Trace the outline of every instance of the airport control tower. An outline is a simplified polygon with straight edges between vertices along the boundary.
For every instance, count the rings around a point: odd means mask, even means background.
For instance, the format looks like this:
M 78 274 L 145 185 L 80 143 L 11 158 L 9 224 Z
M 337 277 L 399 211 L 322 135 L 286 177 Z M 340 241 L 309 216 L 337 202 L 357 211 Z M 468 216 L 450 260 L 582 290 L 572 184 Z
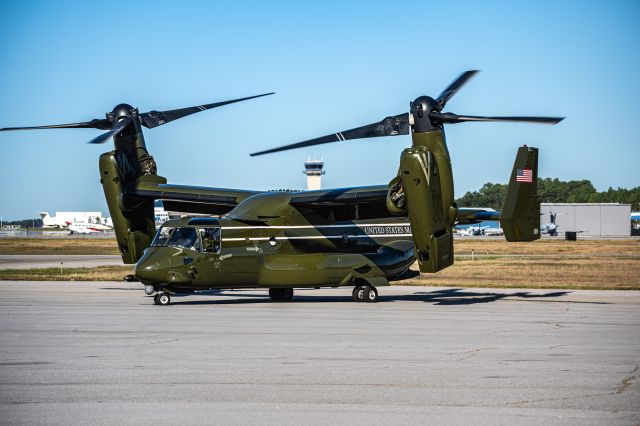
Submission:
M 302 172 L 307 175 L 307 190 L 317 190 L 321 189 L 321 176 L 325 173 L 323 170 L 324 162 L 322 159 L 318 160 L 307 159 L 304 163 L 306 169 Z

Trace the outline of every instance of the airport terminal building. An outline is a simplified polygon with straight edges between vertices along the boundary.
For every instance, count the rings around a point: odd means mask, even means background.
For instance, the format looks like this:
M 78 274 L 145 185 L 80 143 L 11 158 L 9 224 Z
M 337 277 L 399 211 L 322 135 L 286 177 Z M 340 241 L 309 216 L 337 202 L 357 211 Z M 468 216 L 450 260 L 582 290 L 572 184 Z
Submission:
M 561 236 L 566 232 L 577 232 L 577 236 L 610 237 L 626 237 L 631 235 L 631 204 L 605 203 L 541 203 L 541 225 L 552 222 L 552 216 L 555 216 L 555 223 L 557 227 L 557 231 Z

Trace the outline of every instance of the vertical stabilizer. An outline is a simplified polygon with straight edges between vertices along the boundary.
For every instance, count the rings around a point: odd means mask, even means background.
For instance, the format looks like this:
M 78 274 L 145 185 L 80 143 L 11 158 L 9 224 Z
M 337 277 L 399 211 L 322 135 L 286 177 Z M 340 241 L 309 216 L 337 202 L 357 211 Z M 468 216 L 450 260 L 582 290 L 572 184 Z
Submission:
M 507 241 L 532 241 L 540 238 L 540 201 L 537 191 L 538 169 L 538 148 L 524 146 L 519 148 L 517 154 L 509 182 L 507 194 L 500 218 L 500 223 Z

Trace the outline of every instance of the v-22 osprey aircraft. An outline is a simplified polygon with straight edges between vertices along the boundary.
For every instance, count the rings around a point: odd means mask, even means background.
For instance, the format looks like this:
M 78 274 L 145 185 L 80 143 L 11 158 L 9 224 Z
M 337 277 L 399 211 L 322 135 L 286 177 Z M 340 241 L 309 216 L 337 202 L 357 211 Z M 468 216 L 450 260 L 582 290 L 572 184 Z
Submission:
M 381 121 L 314 139 L 250 154 L 260 155 L 321 144 L 367 138 L 411 134 L 412 146 L 401 151 L 398 174 L 385 185 L 306 191 L 258 191 L 168 184 L 165 178 L 157 174 L 156 163 L 146 148 L 142 127 L 153 128 L 194 113 L 236 102 L 268 95 L 273 93 L 173 110 L 141 113 L 129 104 L 119 104 L 102 119 L 70 124 L 0 129 L 11 130 L 63 128 L 93 128 L 107 130 L 90 143 L 103 143 L 112 137 L 115 149 L 99 156 L 99 173 L 123 262 L 136 265 L 135 273 L 157 305 L 170 305 L 171 293 L 187 293 L 213 289 L 267 288 L 272 300 L 291 300 L 295 288 L 354 286 L 352 294 L 354 302 L 377 302 L 378 288 L 411 276 L 410 266 L 417 260 L 420 272 L 433 273 L 454 264 L 453 226 L 498 219 L 508 241 L 532 241 L 540 238 L 540 207 L 537 193 L 538 149 L 525 146 L 518 149 L 509 181 L 508 192 L 502 211 L 458 207 L 455 202 L 451 163 L 445 138 L 444 125 L 473 121 L 495 121 L 555 124 L 563 119 L 554 117 L 503 117 L 460 115 L 443 111 L 446 104 L 477 71 L 473 70 L 462 74 L 437 97 L 421 96 L 410 103 L 410 111 L 385 118 Z M 166 221 L 157 232 L 154 222 L 154 200 L 162 200 L 167 210 L 210 215 Z

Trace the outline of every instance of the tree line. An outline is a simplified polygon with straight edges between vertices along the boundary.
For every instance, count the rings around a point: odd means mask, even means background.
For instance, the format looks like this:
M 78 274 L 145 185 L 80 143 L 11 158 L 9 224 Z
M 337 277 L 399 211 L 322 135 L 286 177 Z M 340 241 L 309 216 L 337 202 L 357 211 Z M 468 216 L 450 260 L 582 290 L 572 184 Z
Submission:
M 640 186 L 631 189 L 619 188 L 615 189 L 611 187 L 606 191 L 598 192 L 589 180 L 561 181 L 557 179 L 545 178 L 538 180 L 538 192 L 541 197 L 541 202 L 556 203 L 612 203 L 631 204 L 632 211 L 640 211 Z M 456 200 L 459 207 L 489 207 L 497 210 L 501 209 L 507 192 L 507 184 L 485 183 L 479 191 L 468 192 Z

